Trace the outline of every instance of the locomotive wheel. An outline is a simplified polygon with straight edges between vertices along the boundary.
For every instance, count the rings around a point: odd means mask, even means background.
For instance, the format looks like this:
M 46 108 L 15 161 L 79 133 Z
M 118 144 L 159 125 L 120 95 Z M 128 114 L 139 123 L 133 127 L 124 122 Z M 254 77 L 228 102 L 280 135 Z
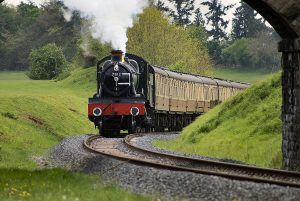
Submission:
M 128 129 L 128 134 L 132 134 L 137 133 L 137 127 L 136 126 L 132 126 L 132 127 Z
M 146 131 L 144 127 L 141 127 L 140 132 L 141 133 L 145 133 Z
M 138 126 L 136 130 L 136 133 L 142 133 L 142 127 Z

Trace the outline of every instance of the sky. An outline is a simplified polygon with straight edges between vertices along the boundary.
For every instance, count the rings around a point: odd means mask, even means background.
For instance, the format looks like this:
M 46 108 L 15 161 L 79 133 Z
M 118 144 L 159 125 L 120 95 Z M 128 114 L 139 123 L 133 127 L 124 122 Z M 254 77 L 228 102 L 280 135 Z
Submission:
M 233 4 L 237 4 L 241 1 L 239 0 L 221 0 L 221 2 L 225 5 Z M 26 2 L 29 0 L 5 0 L 6 3 L 10 4 L 17 5 L 22 1 Z M 228 13 L 228 19 L 231 19 L 233 15 L 234 9 L 231 9 Z M 46 0 L 31 0 L 37 4 L 40 4 L 44 2 Z M 202 0 L 196 0 L 196 3 L 200 4 L 200 3 L 204 1 Z M 204 12 L 205 12 L 205 8 L 202 8 Z M 119 0 L 121 1 L 123 0 Z
M 18 5 L 21 1 L 25 2 L 29 2 L 26 0 L 4 0 L 5 2 L 9 4 Z M 37 4 L 40 4 L 44 2 L 44 0 L 31 0 Z
M 240 0 L 221 0 L 221 2 L 225 5 L 235 4 L 235 6 L 231 9 L 228 11 L 228 15 L 225 18 L 229 20 L 231 20 L 233 18 L 233 14 L 237 6 L 238 8 Z M 207 11 L 206 6 L 201 5 L 200 10 L 201 8 L 201 11 L 205 13 Z M 202 0 L 197 0 L 195 1 L 200 3 L 199 4 L 204 1 Z
M 239 4 L 240 0 L 221 0 L 221 1 L 224 5 L 235 4 L 236 4 L 236 6 L 228 11 L 228 15 L 225 18 L 225 19 L 230 20 L 233 18 L 233 14 L 235 10 L 235 9 Z M 6 3 L 10 4 L 17 5 L 22 1 L 26 2 L 29 0 L 5 0 Z M 199 4 L 205 0 L 196 0 L 196 5 L 198 4 L 200 8 L 203 13 L 206 13 L 207 9 L 206 6 L 201 5 Z M 39 5 L 48 0 L 31 0 L 34 2 Z M 228 28 L 229 31 L 231 28 L 231 22 Z M 87 1 L 89 0 L 85 0 Z M 121 1 L 123 0 L 119 0 Z

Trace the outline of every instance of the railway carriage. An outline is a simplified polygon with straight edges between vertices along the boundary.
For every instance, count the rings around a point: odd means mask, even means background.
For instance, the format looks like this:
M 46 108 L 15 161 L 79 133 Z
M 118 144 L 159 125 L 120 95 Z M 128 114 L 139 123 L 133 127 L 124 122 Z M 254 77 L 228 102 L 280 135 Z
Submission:
M 97 63 L 97 91 L 95 95 L 89 99 L 88 110 L 88 117 L 99 129 L 101 135 L 111 137 L 119 135 L 121 130 L 128 130 L 128 133 L 160 131 L 175 131 L 180 130 L 191 122 L 198 116 L 206 112 L 222 102 L 235 95 L 240 91 L 248 87 L 248 84 L 229 81 L 210 77 L 172 71 L 166 68 L 155 66 L 150 64 L 142 58 L 132 54 L 128 54 L 124 55 L 122 51 L 113 51 L 111 56 L 106 57 Z

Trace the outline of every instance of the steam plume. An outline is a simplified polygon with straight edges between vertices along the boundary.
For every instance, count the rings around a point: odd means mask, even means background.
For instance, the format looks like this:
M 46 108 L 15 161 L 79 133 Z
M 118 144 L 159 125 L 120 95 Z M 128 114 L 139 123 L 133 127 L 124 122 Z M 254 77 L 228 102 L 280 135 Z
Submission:
M 125 53 L 126 49 L 126 43 L 128 40 L 126 33 L 128 28 L 132 27 L 134 19 L 137 15 L 143 12 L 143 9 L 148 5 L 148 0 L 84 0 L 64 0 L 65 5 L 72 10 L 79 10 L 83 17 L 88 17 L 93 19 L 94 21 L 92 33 L 93 37 L 98 39 L 105 43 L 112 43 L 113 48 L 123 50 Z M 68 19 L 68 13 L 64 16 Z

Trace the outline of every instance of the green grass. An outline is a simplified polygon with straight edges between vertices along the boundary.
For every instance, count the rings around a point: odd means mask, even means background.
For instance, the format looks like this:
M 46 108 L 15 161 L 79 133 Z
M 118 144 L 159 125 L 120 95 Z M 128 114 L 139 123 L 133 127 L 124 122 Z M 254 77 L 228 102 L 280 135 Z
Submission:
M 117 188 L 103 185 L 102 183 L 98 181 L 97 177 L 88 176 L 84 176 L 80 174 L 68 172 L 63 170 L 51 170 L 37 171 L 15 170 L 0 169 L 0 200 L 5 201 L 17 201 L 21 200 L 42 201 L 90 201 L 96 200 L 99 201 L 113 201 L 124 200 L 128 201 L 135 200 L 141 201 L 150 199 L 144 197 L 129 193 Z
M 37 165 L 30 159 L 34 156 L 45 154 L 49 149 L 60 141 L 64 137 L 72 135 L 77 135 L 96 132 L 92 123 L 87 120 L 87 103 L 88 93 L 92 94 L 93 88 L 91 83 L 90 90 L 85 90 L 86 95 L 78 89 L 67 86 L 63 82 L 47 81 L 19 80 L 0 80 L 0 168 L 12 168 L 33 169 Z M 0 78 L 6 77 L 7 72 L 0 72 Z M 81 80 L 86 80 L 83 76 Z
M 89 86 L 83 89 L 78 85 L 72 84 L 72 80 L 80 80 L 84 83 L 87 77 L 79 75 L 81 71 L 83 75 L 90 73 L 91 69 L 73 71 L 76 76 L 72 76 L 63 82 L 47 81 L 19 80 L 0 80 L 0 168 L 27 168 L 31 169 L 37 166 L 30 158 L 37 155 L 45 154 L 46 151 L 66 136 L 83 134 L 88 133 L 96 133 L 93 124 L 87 119 L 87 97 L 93 93 L 95 82 L 86 81 Z M 9 77 L 11 73 L 4 72 L 0 72 L 0 78 Z
M 156 146 L 186 153 L 190 153 L 210 156 L 220 158 L 238 160 L 264 167 L 281 168 L 281 162 L 282 158 L 281 151 L 281 97 L 281 87 L 280 74 L 278 73 L 261 82 L 260 82 L 228 101 L 218 106 L 209 112 L 199 118 L 189 126 L 184 129 L 181 135 L 177 139 L 170 141 L 159 141 L 154 143 Z
M 60 82 L 48 81 L 33 81 L 29 80 L 9 81 L 0 80 L 0 138 L 3 143 L 0 144 L 0 156 L 2 159 L 0 162 L 0 167 L 4 167 L 9 168 L 13 167 L 26 168 L 31 168 L 35 165 L 29 159 L 34 155 L 38 155 L 42 154 L 64 137 L 72 135 L 78 135 L 86 133 L 95 133 L 96 131 L 92 123 L 87 118 L 87 96 L 82 95 L 79 90 L 77 91 L 71 88 L 65 87 Z
M 216 70 L 215 68 L 215 72 L 214 76 L 220 78 L 237 81 L 249 83 L 254 83 L 261 80 L 265 79 L 270 73 L 264 71 L 260 69 L 253 69 L 249 70 L 245 69 L 244 70 L 240 69 L 235 69 L 221 68 L 217 68 Z
M 0 71 L 0 80 L 27 80 L 29 79 L 28 76 L 27 76 L 25 71 Z
M 66 89 L 66 88 L 71 90 L 76 93 L 77 96 L 84 97 L 84 98 L 91 97 L 96 91 L 96 68 L 89 68 L 85 69 L 81 69 L 73 71 L 70 76 L 66 79 L 60 82 L 59 84 L 62 88 Z
M 95 68 L 89 69 L 78 69 L 73 72 L 70 77 L 62 81 L 36 81 L 23 79 L 24 73 L 20 72 L 16 73 L 4 72 L 0 72 L 0 200 L 144 200 L 140 197 L 123 191 L 116 188 L 105 186 L 97 181 L 97 177 L 92 178 L 82 175 L 61 170 L 50 170 L 36 171 L 38 165 L 31 158 L 43 155 L 52 147 L 65 137 L 90 133 L 96 133 L 93 123 L 88 120 L 87 115 L 87 99 L 95 93 L 96 84 L 95 79 Z

